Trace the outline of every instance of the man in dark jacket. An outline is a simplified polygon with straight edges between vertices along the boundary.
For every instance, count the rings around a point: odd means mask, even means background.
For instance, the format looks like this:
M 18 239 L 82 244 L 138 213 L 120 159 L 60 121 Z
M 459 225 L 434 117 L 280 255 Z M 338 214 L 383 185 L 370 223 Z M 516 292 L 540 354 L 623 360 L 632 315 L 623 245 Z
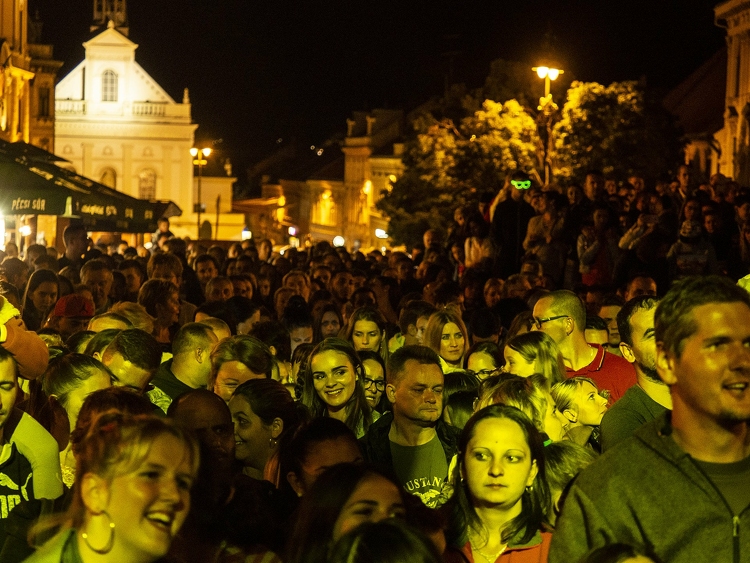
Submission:
M 637 430 L 635 436 L 620 443 L 582 471 L 570 490 L 553 538 L 549 559 L 551 563 L 578 561 L 591 549 L 614 543 L 630 544 L 655 553 L 659 560 L 680 563 L 700 561 L 750 562 L 750 428 L 750 295 L 726 278 L 715 276 L 694 276 L 677 281 L 660 302 L 655 313 L 656 367 L 659 376 L 670 388 L 673 408 Z
M 387 372 L 386 396 L 393 406 L 393 413 L 385 415 L 373 424 L 361 441 L 365 459 L 395 472 L 396 476 L 408 492 L 419 496 L 426 505 L 434 507 L 438 504 L 451 459 L 456 452 L 458 431 L 446 425 L 442 420 L 444 379 L 438 355 L 431 349 L 421 346 L 404 346 L 393 353 L 389 360 Z
M 531 181 L 528 176 L 522 173 L 515 173 L 508 184 L 504 186 L 502 191 L 506 191 L 506 198 L 496 205 L 492 214 L 491 232 L 499 252 L 496 258 L 495 265 L 496 275 L 504 279 L 513 274 L 519 273 L 521 262 L 524 252 L 522 244 L 525 237 L 529 221 L 535 214 L 534 209 L 523 199 L 531 185 Z

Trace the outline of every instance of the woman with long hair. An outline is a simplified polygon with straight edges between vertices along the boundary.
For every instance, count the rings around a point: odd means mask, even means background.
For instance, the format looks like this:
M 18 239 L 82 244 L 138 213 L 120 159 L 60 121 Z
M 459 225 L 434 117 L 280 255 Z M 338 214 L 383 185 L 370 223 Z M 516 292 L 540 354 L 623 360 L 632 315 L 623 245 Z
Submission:
M 355 351 L 369 350 L 380 353 L 386 363 L 388 358 L 388 346 L 386 332 L 387 321 L 382 313 L 376 308 L 369 306 L 362 306 L 353 311 L 340 335 L 352 345 Z
M 305 379 L 301 401 L 310 411 L 313 417 L 328 416 L 341 420 L 360 438 L 365 434 L 373 420 L 373 413 L 366 400 L 363 382 L 365 375 L 364 368 L 356 352 L 349 342 L 337 338 L 328 338 L 316 346 L 310 356 L 304 376 Z
M 545 376 L 552 386 L 565 379 L 565 367 L 562 356 L 557 345 L 551 337 L 542 331 L 534 331 L 517 335 L 507 342 L 504 349 L 505 371 L 519 376 L 526 377 L 534 373 L 539 373 Z
M 313 322 L 314 342 L 317 343 L 329 337 L 337 337 L 343 325 L 343 320 L 338 306 L 333 303 L 325 303 L 320 309 L 318 313 L 313 312 Z
M 180 311 L 179 290 L 178 286 L 171 281 L 162 279 L 150 279 L 140 287 L 138 298 L 138 303 L 144 307 L 149 315 L 155 319 L 153 336 L 162 344 L 169 344 L 177 331 Z
M 468 333 L 460 314 L 452 308 L 447 307 L 432 314 L 425 329 L 424 344 L 436 352 L 440 356 L 443 373 L 461 370 L 463 359 L 469 345 Z
M 524 549 L 524 560 L 546 560 L 551 534 L 541 531 L 545 510 L 549 503 L 549 492 L 545 477 L 544 449 L 542 437 L 528 418 L 516 408 L 503 405 L 493 405 L 480 410 L 469 420 L 461 434 L 458 445 L 457 464 L 453 474 L 454 495 L 444 508 L 450 518 L 447 539 L 450 547 L 445 560 L 449 562 L 470 561 L 492 563 L 502 563 L 515 560 L 515 551 Z
M 63 529 L 26 561 L 30 563 L 82 561 L 153 563 L 166 555 L 190 508 L 190 490 L 199 466 L 199 449 L 194 438 L 165 419 L 153 416 L 128 417 L 112 410 L 92 421 L 85 439 L 81 441 L 77 450 L 78 484 L 74 489 L 72 503 L 66 514 L 57 519 Z
M 58 298 L 59 290 L 59 283 L 58 276 L 53 272 L 49 270 L 37 270 L 31 274 L 26 287 L 23 300 L 23 313 L 22 318 L 28 330 L 37 331 L 41 328 L 50 312 L 53 308 Z
M 328 563 L 334 542 L 360 524 L 380 521 L 387 518 L 404 517 L 406 512 L 405 491 L 394 479 L 374 467 L 347 463 L 334 466 L 321 475 L 300 502 L 295 526 L 287 544 L 287 555 L 284 559 L 285 563 Z
M 242 465 L 245 474 L 256 479 L 266 479 L 278 487 L 278 444 L 288 432 L 292 434 L 303 418 L 302 412 L 286 388 L 280 383 L 272 379 L 251 379 L 238 386 L 229 402 L 229 406 L 232 416 L 236 446 L 235 457 Z

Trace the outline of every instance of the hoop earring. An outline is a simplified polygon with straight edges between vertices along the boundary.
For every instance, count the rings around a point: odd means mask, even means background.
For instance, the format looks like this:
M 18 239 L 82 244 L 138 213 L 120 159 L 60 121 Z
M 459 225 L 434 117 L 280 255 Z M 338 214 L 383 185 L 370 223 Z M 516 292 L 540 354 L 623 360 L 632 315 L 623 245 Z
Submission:
M 110 535 L 108 540 L 104 547 L 98 549 L 93 547 L 89 541 L 87 532 L 82 531 L 81 536 L 84 542 L 89 549 L 94 552 L 101 555 L 105 555 L 111 551 L 114 545 L 115 535 L 115 525 L 108 513 L 105 511 L 103 511 L 99 514 L 105 514 L 109 522 Z

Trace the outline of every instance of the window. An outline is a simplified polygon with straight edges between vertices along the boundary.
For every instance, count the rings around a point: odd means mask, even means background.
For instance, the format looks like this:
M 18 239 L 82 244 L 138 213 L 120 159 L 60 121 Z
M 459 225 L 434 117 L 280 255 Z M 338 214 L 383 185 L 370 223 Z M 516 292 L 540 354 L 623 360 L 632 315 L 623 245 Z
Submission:
M 38 117 L 50 117 L 50 89 L 47 87 L 40 87 L 38 90 Z
M 106 70 L 102 75 L 102 102 L 116 102 L 118 99 L 118 78 L 116 73 L 111 70 Z
M 139 199 L 152 200 L 156 199 L 156 173 L 152 170 L 144 170 L 139 175 Z
M 313 222 L 320 225 L 329 226 L 337 226 L 337 208 L 333 196 L 329 190 L 322 192 L 314 205 L 313 214 Z
M 100 183 L 113 189 L 116 189 L 116 171 L 110 167 L 104 169 L 100 177 Z

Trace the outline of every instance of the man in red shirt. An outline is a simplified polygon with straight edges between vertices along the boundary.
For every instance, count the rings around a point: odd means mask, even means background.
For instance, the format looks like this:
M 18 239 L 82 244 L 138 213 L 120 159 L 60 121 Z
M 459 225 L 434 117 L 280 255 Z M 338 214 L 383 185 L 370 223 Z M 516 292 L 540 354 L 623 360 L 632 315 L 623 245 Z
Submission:
M 587 343 L 584 336 L 586 313 L 584 304 L 576 294 L 567 290 L 558 290 L 550 293 L 538 300 L 533 309 L 533 329 L 545 332 L 556 342 L 562 354 L 568 377 L 583 376 L 594 380 L 599 388 L 609 390 L 612 403 L 618 400 L 629 387 L 636 384 L 636 375 L 633 366 L 622 358 L 607 352 L 600 346 Z

